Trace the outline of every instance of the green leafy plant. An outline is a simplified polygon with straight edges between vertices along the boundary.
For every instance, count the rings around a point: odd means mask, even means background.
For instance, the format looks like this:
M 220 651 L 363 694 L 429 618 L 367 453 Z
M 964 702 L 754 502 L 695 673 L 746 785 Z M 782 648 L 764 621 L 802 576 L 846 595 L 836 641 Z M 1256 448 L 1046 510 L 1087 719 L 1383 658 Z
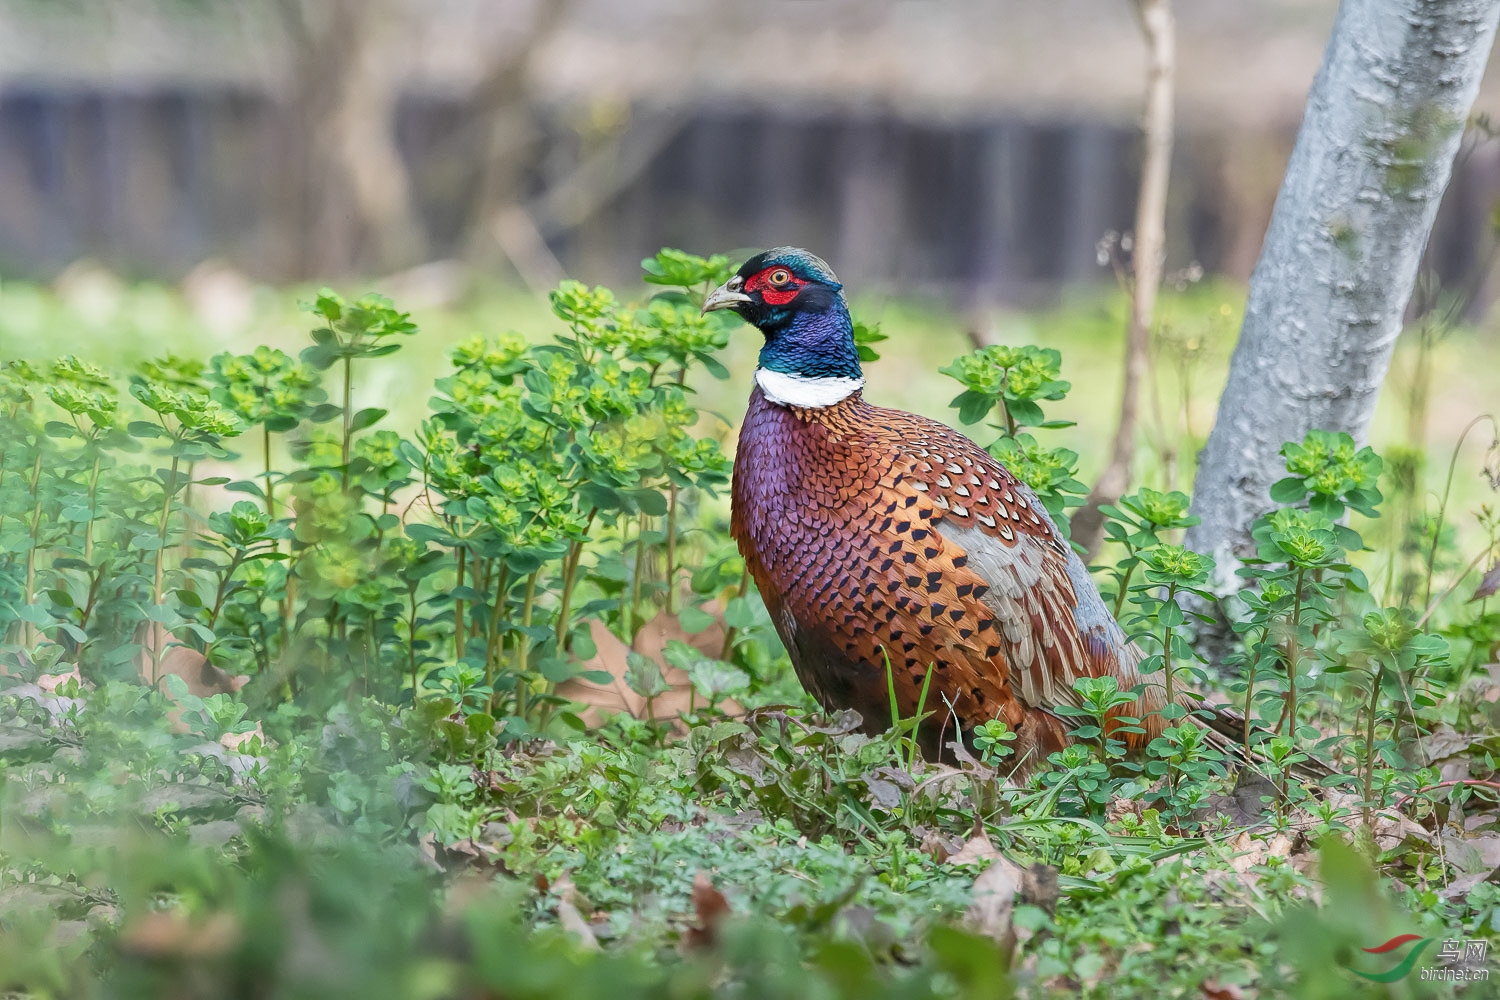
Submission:
M 1018 739 L 1018 734 L 1013 731 L 1002 720 L 994 719 L 976 728 L 973 735 L 975 747 L 979 752 L 983 763 L 992 767 L 998 767 L 1008 757 L 1015 753 L 1015 749 L 1008 745 Z
M 962 383 L 965 390 L 951 401 L 964 425 L 976 424 L 993 414 L 999 419 L 992 425 L 1001 435 L 987 449 L 1034 492 L 1066 533 L 1065 509 L 1081 505 L 1087 490 L 1075 477 L 1078 455 L 1067 448 L 1044 448 L 1027 429 L 1055 429 L 1073 426 L 1073 422 L 1046 418 L 1040 402 L 1064 399 L 1072 384 L 1060 378 L 1061 352 L 1032 346 L 1012 347 L 995 345 L 961 357 L 939 371 Z
M 1198 518 L 1188 514 L 1190 498 L 1179 491 L 1164 493 L 1144 487 L 1135 493 L 1123 497 L 1115 504 L 1101 506 L 1101 512 L 1107 519 L 1104 525 L 1105 536 L 1109 541 L 1122 545 L 1127 553 L 1108 570 L 1115 584 L 1112 600 L 1114 617 L 1121 618 L 1134 573 L 1141 563 L 1141 553 L 1162 543 L 1162 533 L 1184 529 L 1200 522 Z
M 1186 640 L 1184 628 L 1190 616 L 1206 623 L 1213 620 L 1210 615 L 1190 610 L 1188 601 L 1212 602 L 1215 596 L 1205 589 L 1215 564 L 1212 558 L 1176 545 L 1160 543 L 1138 554 L 1145 582 L 1130 588 L 1132 604 L 1137 611 L 1123 622 L 1128 629 L 1135 630 L 1135 640 L 1156 651 L 1146 653 L 1139 668 L 1144 675 L 1162 674 L 1164 702 L 1161 714 L 1165 720 L 1180 719 L 1186 712 L 1176 700 L 1180 689 L 1178 670 L 1186 668 L 1190 673 L 1192 683 L 1205 683 L 1208 675 L 1196 665 L 1206 661 Z

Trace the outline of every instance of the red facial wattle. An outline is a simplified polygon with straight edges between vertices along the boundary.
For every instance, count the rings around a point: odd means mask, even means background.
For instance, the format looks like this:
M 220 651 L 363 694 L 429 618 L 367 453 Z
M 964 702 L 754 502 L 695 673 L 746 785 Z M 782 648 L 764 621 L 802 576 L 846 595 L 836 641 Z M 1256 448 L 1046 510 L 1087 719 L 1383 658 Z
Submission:
M 744 290 L 748 293 L 759 293 L 766 304 L 776 306 L 786 305 L 794 299 L 804 286 L 806 282 L 780 267 L 772 267 L 755 274 L 744 284 Z M 787 280 L 778 284 L 772 281 L 770 277 L 778 272 L 787 273 Z

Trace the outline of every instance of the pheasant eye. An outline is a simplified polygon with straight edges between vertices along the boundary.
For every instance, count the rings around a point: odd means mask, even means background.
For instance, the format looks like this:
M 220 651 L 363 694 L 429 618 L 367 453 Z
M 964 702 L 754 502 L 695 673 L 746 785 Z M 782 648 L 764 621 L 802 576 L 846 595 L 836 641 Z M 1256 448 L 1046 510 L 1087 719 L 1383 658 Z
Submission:
M 778 286 L 785 286 L 791 279 L 790 273 L 784 269 L 777 269 L 770 274 L 768 279 L 771 284 Z

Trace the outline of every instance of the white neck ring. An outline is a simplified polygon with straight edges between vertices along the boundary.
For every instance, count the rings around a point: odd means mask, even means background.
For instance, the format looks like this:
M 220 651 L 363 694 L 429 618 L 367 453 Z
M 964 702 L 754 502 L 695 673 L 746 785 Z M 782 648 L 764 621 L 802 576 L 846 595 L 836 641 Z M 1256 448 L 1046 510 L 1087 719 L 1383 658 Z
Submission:
M 761 367 L 756 370 L 755 379 L 765 395 L 771 402 L 781 405 L 809 409 L 824 408 L 837 404 L 864 387 L 864 378 L 827 376 L 819 377 L 802 376 L 780 372 Z

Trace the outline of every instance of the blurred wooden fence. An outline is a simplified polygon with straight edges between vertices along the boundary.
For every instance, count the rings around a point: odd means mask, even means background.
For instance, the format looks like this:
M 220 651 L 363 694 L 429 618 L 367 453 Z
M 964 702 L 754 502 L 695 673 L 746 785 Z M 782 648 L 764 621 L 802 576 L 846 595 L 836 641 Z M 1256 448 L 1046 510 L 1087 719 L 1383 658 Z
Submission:
M 665 244 L 699 251 L 798 242 L 824 253 L 849 281 L 939 291 L 970 302 L 1018 300 L 1073 282 L 1110 279 L 1096 258 L 1099 238 L 1131 224 L 1136 136 L 1129 127 L 1080 121 L 924 120 L 797 108 L 779 114 L 708 105 L 687 114 L 643 169 L 583 222 L 551 238 L 551 250 L 569 271 L 591 280 L 617 280 L 632 273 L 635 260 Z M 222 257 L 260 279 L 332 278 L 303 272 L 308 193 L 299 184 L 297 116 L 263 96 L 230 90 L 124 91 L 13 88 L 0 96 L 0 275 L 46 279 L 80 256 L 94 257 L 127 276 L 173 279 L 207 257 Z M 1244 276 L 1252 264 L 1290 136 L 1187 136 L 1181 141 L 1173 178 L 1169 269 L 1193 262 Z M 415 96 L 403 101 L 396 130 L 434 257 L 461 255 L 470 247 L 483 136 L 463 102 Z M 1481 151 L 1459 172 L 1432 254 L 1448 273 L 1461 274 L 1482 254 L 1497 183 L 1494 150 Z M 580 138 L 560 122 L 547 122 L 549 139 L 529 170 L 536 190 L 585 154 Z

